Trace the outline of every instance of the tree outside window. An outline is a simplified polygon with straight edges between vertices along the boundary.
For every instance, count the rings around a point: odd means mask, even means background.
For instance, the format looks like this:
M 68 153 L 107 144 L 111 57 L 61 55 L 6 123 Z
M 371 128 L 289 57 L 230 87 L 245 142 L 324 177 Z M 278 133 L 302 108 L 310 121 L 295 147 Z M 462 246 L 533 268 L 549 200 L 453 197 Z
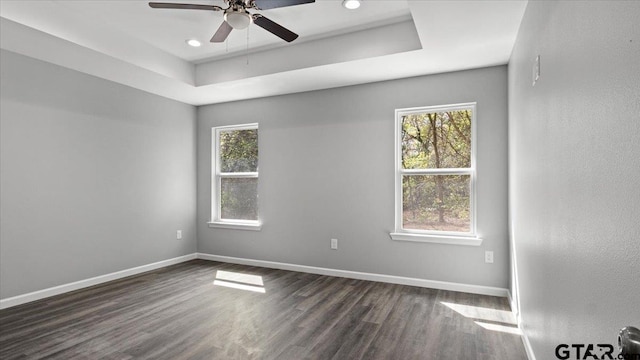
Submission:
M 472 207 L 474 174 L 472 141 L 473 133 L 472 128 L 475 104 L 462 105 L 402 110 L 397 111 L 398 139 L 397 149 L 399 161 L 397 175 L 398 196 L 401 196 L 401 207 L 397 210 L 398 231 L 459 233 L 470 234 L 475 233 Z
M 213 128 L 213 161 L 214 175 L 212 183 L 212 221 L 216 223 L 244 223 L 249 224 L 258 223 L 258 128 L 257 124 L 242 125 Z

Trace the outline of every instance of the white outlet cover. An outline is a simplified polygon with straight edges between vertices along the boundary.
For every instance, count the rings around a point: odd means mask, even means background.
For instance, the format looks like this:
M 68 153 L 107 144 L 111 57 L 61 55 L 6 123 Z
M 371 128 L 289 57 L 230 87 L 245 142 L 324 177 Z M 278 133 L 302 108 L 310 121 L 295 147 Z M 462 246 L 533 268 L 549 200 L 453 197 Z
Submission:
M 177 230 L 176 238 L 178 239 L 182 239 L 182 232 L 181 230 Z
M 485 262 L 488 263 L 493 263 L 494 261 L 494 256 L 493 251 L 485 251 Z

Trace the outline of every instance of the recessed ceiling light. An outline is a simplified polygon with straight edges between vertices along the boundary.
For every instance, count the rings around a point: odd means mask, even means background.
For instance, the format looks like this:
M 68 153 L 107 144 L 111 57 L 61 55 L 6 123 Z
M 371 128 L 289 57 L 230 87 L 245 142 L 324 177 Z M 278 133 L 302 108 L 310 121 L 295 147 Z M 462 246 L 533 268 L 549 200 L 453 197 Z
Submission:
M 195 39 L 189 39 L 185 41 L 187 44 L 193 47 L 199 47 L 201 46 L 201 42 Z
M 360 6 L 361 5 L 359 0 L 344 0 L 342 4 L 344 7 L 351 10 L 359 8 Z

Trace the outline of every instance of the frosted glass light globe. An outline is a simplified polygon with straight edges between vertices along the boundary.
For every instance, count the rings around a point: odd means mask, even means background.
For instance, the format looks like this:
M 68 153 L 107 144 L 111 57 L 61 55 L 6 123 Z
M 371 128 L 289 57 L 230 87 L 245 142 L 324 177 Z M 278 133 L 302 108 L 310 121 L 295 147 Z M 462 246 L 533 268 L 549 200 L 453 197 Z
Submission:
M 235 11 L 225 13 L 224 18 L 227 23 L 233 28 L 237 30 L 241 30 L 247 28 L 251 22 L 251 19 L 249 14 L 245 12 Z

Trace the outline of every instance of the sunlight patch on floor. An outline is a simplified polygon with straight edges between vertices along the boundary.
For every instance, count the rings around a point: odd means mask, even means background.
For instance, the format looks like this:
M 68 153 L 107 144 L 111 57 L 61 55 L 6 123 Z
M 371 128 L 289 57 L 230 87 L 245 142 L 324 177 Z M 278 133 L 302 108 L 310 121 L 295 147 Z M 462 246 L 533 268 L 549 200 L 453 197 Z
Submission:
M 520 329 L 514 326 L 503 325 L 499 324 L 491 323 L 487 323 L 478 321 L 474 321 L 475 323 L 476 324 L 488 330 L 501 332 L 513 334 L 518 335 L 522 335 L 522 333 Z
M 266 292 L 263 281 L 262 276 L 246 274 L 234 272 L 218 270 L 216 273 L 216 278 L 213 283 L 214 286 L 219 286 L 236 289 L 261 293 L 265 293 Z
M 447 302 L 440 302 L 440 303 L 466 318 L 473 319 L 475 324 L 487 330 L 500 332 L 518 335 L 522 335 L 522 331 L 518 328 L 515 314 L 510 311 L 479 307 L 475 306 L 458 304 Z
M 224 280 L 248 284 L 259 286 L 264 286 L 262 276 L 246 274 L 234 272 L 218 270 L 216 274 L 216 279 Z
M 513 325 L 517 324 L 515 316 L 511 311 L 500 310 L 488 308 L 484 308 L 475 306 L 458 304 L 446 302 L 441 302 L 441 304 L 453 310 L 463 316 L 468 318 L 493 322 L 497 322 L 505 324 Z

